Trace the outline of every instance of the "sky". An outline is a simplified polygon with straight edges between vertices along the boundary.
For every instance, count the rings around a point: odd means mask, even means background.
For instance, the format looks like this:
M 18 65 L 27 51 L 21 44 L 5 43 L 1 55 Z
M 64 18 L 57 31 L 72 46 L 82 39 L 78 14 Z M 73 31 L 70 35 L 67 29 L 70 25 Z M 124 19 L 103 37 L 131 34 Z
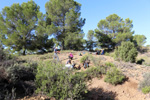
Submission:
M 111 14 L 116 14 L 122 18 L 124 19 L 129 18 L 132 20 L 133 20 L 133 31 L 135 31 L 135 34 L 144 35 L 146 36 L 147 40 L 146 44 L 144 45 L 150 45 L 150 0 L 74 0 L 82 4 L 81 9 L 81 17 L 86 19 L 86 22 L 84 26 L 83 25 L 83 30 L 85 34 L 89 31 L 87 30 L 93 30 L 97 28 L 97 26 L 98 22 L 102 19 L 104 19 Z M 21 3 L 29 1 L 30 0 L 0 0 L 0 11 L 6 6 L 10 6 L 14 3 Z M 34 0 L 40 7 L 40 11 L 44 13 L 46 12 L 45 9 L 45 3 L 49 1 L 50 0 Z

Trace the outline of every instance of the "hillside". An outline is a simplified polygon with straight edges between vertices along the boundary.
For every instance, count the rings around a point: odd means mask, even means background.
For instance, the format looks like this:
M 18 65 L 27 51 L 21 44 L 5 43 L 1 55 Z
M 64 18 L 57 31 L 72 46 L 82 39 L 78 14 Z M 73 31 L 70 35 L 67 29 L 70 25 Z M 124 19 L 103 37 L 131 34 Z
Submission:
M 149 66 L 134 64 L 136 63 L 128 63 L 120 61 L 120 62 L 114 60 L 112 57 L 103 55 L 98 55 L 92 54 L 93 57 L 98 58 L 102 61 L 99 61 L 102 63 L 109 62 L 113 63 L 126 75 L 128 79 L 125 83 L 118 85 L 115 86 L 108 83 L 104 82 L 104 77 L 106 76 L 102 76 L 102 78 L 93 78 L 91 81 L 87 82 L 90 93 L 87 98 L 87 100 L 106 100 L 112 98 L 110 99 L 117 100 L 149 100 L 150 98 L 148 94 L 146 95 L 145 95 L 140 91 L 138 89 L 138 85 L 140 81 L 142 81 L 144 73 L 150 72 Z M 37 55 L 22 57 L 22 59 L 31 59 L 35 61 L 40 60 L 44 61 L 48 61 L 51 60 L 53 54 L 47 54 L 45 55 Z M 64 65 L 69 57 L 67 56 L 69 52 L 63 52 L 59 54 L 59 58 Z M 74 61 L 78 64 L 80 64 L 80 60 L 82 56 L 79 56 L 79 52 L 73 52 L 74 56 L 73 62 Z M 82 67 L 79 71 L 84 71 L 87 70 Z M 94 66 L 92 62 L 90 65 L 90 67 Z M 85 54 L 82 55 L 86 55 L 87 51 Z M 31 98 L 35 98 L 37 97 L 33 97 Z M 22 99 L 20 100 L 24 100 L 26 99 Z

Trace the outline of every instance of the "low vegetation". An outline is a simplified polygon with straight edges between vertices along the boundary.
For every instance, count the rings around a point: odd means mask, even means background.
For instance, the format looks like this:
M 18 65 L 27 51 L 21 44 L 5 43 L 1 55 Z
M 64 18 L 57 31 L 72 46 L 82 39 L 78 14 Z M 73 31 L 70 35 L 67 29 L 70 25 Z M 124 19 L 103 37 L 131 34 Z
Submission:
M 78 74 L 71 74 L 74 73 L 70 70 L 66 69 L 64 69 L 64 65 L 60 64 L 58 64 L 51 62 L 45 62 L 44 64 L 40 63 L 37 69 L 36 80 L 36 85 L 37 89 L 36 92 L 39 93 L 45 94 L 49 96 L 49 97 L 53 97 L 57 99 L 58 100 L 64 100 L 68 98 L 75 100 L 82 100 L 83 98 L 83 96 L 81 96 L 87 92 L 87 91 L 85 82 L 82 77 Z
M 144 76 L 144 77 L 143 81 L 140 82 L 139 89 L 142 90 L 143 93 L 150 93 L 150 73 L 146 73 Z
M 145 86 L 147 87 L 142 88 L 142 92 L 145 94 L 150 93 L 150 86 Z
M 105 81 L 106 82 L 110 83 L 114 85 L 120 84 L 120 83 L 124 82 L 125 78 L 125 76 L 123 75 L 121 71 L 120 71 L 115 67 L 111 67 L 107 72 L 106 74 Z
M 7 100 L 22 98 L 27 95 L 31 95 L 34 93 L 38 93 L 53 97 L 57 100 L 83 100 L 88 91 L 86 83 L 96 77 L 100 79 L 103 74 L 106 82 L 116 85 L 124 82 L 126 78 L 120 70 L 113 64 L 109 62 L 105 63 L 107 59 L 105 61 L 105 56 L 101 55 L 94 57 L 91 55 L 93 52 L 98 51 L 97 54 L 102 50 L 99 49 L 104 49 L 106 56 L 110 56 L 116 59 L 116 60 L 134 63 L 150 66 L 150 54 L 148 55 L 137 58 L 138 52 L 141 54 L 150 50 L 150 46 L 143 48 L 147 38 L 143 35 L 134 35 L 133 26 L 133 21 L 128 18 L 122 18 L 116 14 L 112 14 L 101 20 L 97 23 L 97 27 L 93 30 L 89 30 L 88 33 L 84 33 L 83 27 L 85 23 L 86 19 L 81 17 L 81 4 L 76 1 L 78 0 L 48 0 L 45 5 L 45 9 L 46 13 L 40 12 L 40 6 L 33 0 L 29 0 L 21 4 L 15 3 L 10 6 L 4 7 L 0 13 L 0 100 L 8 99 Z M 65 60 L 68 60 L 68 55 L 71 51 L 74 56 L 73 61 L 76 60 L 74 68 L 78 65 L 78 69 L 82 68 L 85 61 L 91 66 L 83 71 L 80 71 L 72 69 L 70 70 L 65 68 L 65 66 L 61 62 L 65 62 Z M 144 93 L 150 93 L 150 74 L 146 74 L 143 81 L 140 84 L 140 89 Z M 59 63 L 53 60 L 54 54 L 49 52 L 53 52 L 54 47 L 60 47 L 61 49 L 55 51 L 55 53 L 61 50 L 58 54 L 58 57 L 62 52 L 64 56 L 61 58 Z M 80 54 L 82 50 L 84 56 L 79 60 L 76 56 L 78 50 Z M 85 54 L 85 50 L 91 51 L 90 54 Z M 11 56 L 13 55 L 18 55 L 18 58 Z M 115 60 L 115 64 L 119 66 L 123 65 L 119 65 Z M 125 65 L 123 69 L 133 67 L 126 67 Z M 87 38 L 85 40 L 85 34 L 87 34 Z
M 80 59 L 80 63 L 83 63 L 87 60 L 89 60 L 89 55 L 85 55 Z
M 115 50 L 115 59 L 120 60 L 122 60 L 126 62 L 135 62 L 136 60 L 137 54 L 138 54 L 137 50 L 134 45 L 135 44 L 129 41 L 127 42 L 122 42 L 121 45 L 122 46 L 120 46 L 116 49 Z
M 5 99 L 9 100 L 13 98 L 13 99 L 22 97 L 27 95 L 31 95 L 34 92 L 35 88 L 34 82 L 35 78 L 37 64 L 32 62 L 16 61 L 8 60 L 10 61 L 7 61 L 3 62 L 3 63 L 0 67 L 0 84 L 1 82 L 0 89 L 0 99 Z
M 139 54 L 137 58 L 137 62 L 135 63 L 143 65 L 150 66 L 150 53 L 145 53 L 147 54 Z

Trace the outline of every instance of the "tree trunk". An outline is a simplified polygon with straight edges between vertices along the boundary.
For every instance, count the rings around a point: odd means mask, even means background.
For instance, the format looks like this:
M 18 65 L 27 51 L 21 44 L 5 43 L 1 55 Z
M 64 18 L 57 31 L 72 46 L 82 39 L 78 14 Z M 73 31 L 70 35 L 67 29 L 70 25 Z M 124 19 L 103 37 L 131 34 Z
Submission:
M 26 55 L 26 50 L 24 49 L 23 51 L 23 55 Z
M 23 55 L 26 55 L 26 46 L 23 46 Z
M 64 47 L 64 41 L 62 41 L 62 50 L 66 49 Z

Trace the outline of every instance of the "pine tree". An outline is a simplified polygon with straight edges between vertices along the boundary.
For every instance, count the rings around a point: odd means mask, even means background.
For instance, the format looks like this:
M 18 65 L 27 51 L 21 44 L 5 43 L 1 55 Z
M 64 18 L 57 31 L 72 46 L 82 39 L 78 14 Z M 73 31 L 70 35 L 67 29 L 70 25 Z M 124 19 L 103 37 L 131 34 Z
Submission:
M 136 46 L 141 47 L 146 43 L 146 37 L 143 35 L 134 35 L 133 38 L 134 43 L 135 41 Z
M 31 0 L 26 3 L 22 3 L 21 5 L 17 4 L 13 4 L 13 5 L 9 7 L 5 7 L 0 14 L 0 29 L 2 33 L 1 36 L 2 42 L 4 45 L 9 47 L 15 51 L 22 51 L 22 54 L 25 55 L 27 50 L 29 49 L 32 43 L 31 43 L 34 38 L 35 33 L 34 32 L 36 28 L 38 20 L 37 16 L 39 12 L 39 8 L 40 8 L 35 2 Z
M 86 44 L 87 49 L 89 49 L 89 51 L 93 51 L 94 45 L 95 47 L 94 35 L 94 31 L 93 30 L 89 30 L 87 35 L 87 39 Z
M 133 21 L 128 18 L 124 20 L 122 18 L 115 14 L 111 14 L 113 15 L 108 15 L 110 16 L 106 17 L 106 19 L 100 20 L 100 21 L 97 26 L 98 26 L 98 29 L 95 30 L 96 35 L 95 33 L 95 35 L 97 38 L 100 46 L 103 47 L 112 48 L 116 48 L 114 47 L 120 45 L 122 41 L 128 41 L 132 39 L 132 35 L 134 34 L 134 31 L 132 31 L 133 26 L 132 22 Z
M 70 49 L 80 46 L 77 44 L 80 40 L 81 44 L 83 44 L 83 34 L 84 36 L 82 29 L 81 29 L 85 22 L 85 19 L 80 18 L 81 13 L 80 12 L 81 4 L 80 4 L 73 0 L 50 0 L 50 1 L 46 3 L 45 8 L 46 6 L 46 11 L 52 23 L 50 24 L 52 25 L 47 26 L 47 29 L 48 33 L 53 34 L 55 37 L 57 41 L 61 42 L 63 49 Z M 76 41 L 77 39 L 77 43 Z

